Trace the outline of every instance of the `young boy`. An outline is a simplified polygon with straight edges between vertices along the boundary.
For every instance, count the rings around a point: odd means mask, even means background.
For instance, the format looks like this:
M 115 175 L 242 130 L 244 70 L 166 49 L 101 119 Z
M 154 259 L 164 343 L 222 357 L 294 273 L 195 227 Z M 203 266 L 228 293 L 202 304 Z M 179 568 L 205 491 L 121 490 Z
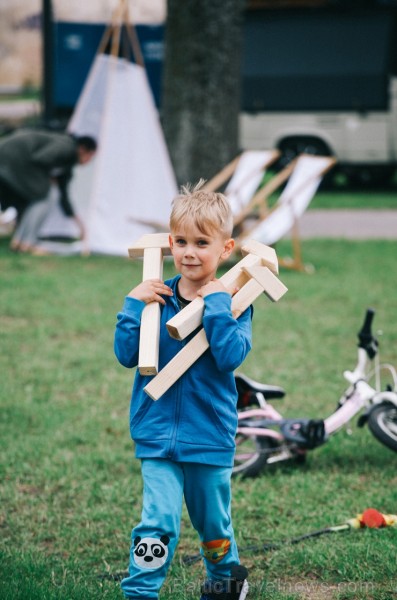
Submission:
M 162 307 L 159 356 L 159 369 L 165 366 L 196 332 L 182 342 L 169 337 L 165 323 L 198 295 L 204 299 L 203 325 L 210 347 L 158 401 L 154 402 L 143 390 L 150 378 L 136 373 L 132 395 L 130 414 L 131 436 L 135 442 L 137 458 L 141 459 L 144 488 L 141 522 L 133 529 L 129 574 L 120 584 L 127 599 L 142 600 L 156 599 L 169 567 L 179 538 L 182 504 L 184 497 L 191 522 L 200 538 L 208 579 L 202 590 L 201 600 L 243 600 L 247 592 L 246 569 L 240 565 L 231 520 L 231 496 L 230 481 L 234 455 L 237 418 L 236 406 L 237 396 L 233 371 L 242 363 L 251 347 L 251 307 L 236 320 L 231 313 L 231 293 L 215 278 L 218 265 L 231 255 L 234 245 L 232 237 L 233 216 L 226 199 L 222 194 L 203 191 L 201 182 L 192 190 L 186 186 L 174 200 L 170 220 L 170 246 L 178 275 L 168 281 L 152 280 L 142 282 L 129 293 L 119 314 L 115 337 L 115 353 L 121 364 L 130 368 L 137 365 L 141 314 L 147 302 L 158 302 Z

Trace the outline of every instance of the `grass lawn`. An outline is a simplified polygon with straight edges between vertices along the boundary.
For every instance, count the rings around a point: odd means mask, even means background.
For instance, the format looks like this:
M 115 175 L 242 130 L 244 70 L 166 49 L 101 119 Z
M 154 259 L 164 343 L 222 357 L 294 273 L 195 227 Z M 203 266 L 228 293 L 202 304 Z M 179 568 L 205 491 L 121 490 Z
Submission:
M 324 180 L 322 184 L 309 205 L 308 210 L 328 209 L 365 209 L 369 210 L 384 209 L 397 209 L 397 170 L 393 180 L 382 186 L 364 189 L 357 189 L 349 186 L 342 174 L 336 174 L 331 181 Z M 277 200 L 283 188 L 279 188 L 268 200 L 269 206 L 273 206 Z M 268 182 L 276 173 L 269 171 L 265 177 L 263 183 Z
M 395 182 L 386 188 L 382 189 L 361 190 L 353 192 L 346 188 L 332 189 L 320 188 L 310 205 L 308 210 L 317 209 L 366 209 L 370 210 L 383 209 L 397 209 L 397 177 Z
M 10 254 L 6 238 L 0 241 L 1 404 L 0 409 L 1 470 L 0 475 L 0 596 L 2 600 L 49 600 L 122 599 L 118 581 L 128 563 L 130 530 L 140 516 L 141 479 L 128 428 L 129 399 L 133 373 L 117 364 L 112 348 L 115 317 L 127 292 L 141 280 L 141 265 L 119 257 L 33 257 Z M 397 597 L 396 555 L 397 529 L 363 530 L 320 537 L 269 551 L 249 551 L 244 548 L 280 541 L 331 525 L 340 524 L 371 506 L 385 513 L 397 513 L 397 456 L 377 442 L 366 429 L 357 429 L 353 422 L 351 435 L 344 430 L 310 455 L 305 465 L 286 465 L 263 472 L 257 479 L 233 481 L 234 524 L 243 562 L 250 569 L 251 599 L 294 600 L 390 600 Z M 317 240 L 303 242 L 303 257 L 317 268 L 313 276 L 283 270 L 280 277 L 290 291 L 277 305 L 262 297 L 255 303 L 254 346 L 241 370 L 251 377 L 285 387 L 288 396 L 277 405 L 286 416 L 323 417 L 333 411 L 344 386 L 342 371 L 355 365 L 357 333 L 367 306 L 377 309 L 375 327 L 383 329 L 383 358 L 397 365 L 396 243 L 388 241 L 357 242 Z M 197 553 L 199 543 L 184 511 L 181 541 L 161 597 L 165 600 L 198 600 L 203 571 L 201 563 L 186 565 L 183 558 Z M 288 249 L 287 242 L 276 249 L 281 257 Z M 167 276 L 172 273 L 172 265 L 166 265 Z
M 380 190 L 376 192 L 374 190 L 363 192 L 359 194 L 353 194 L 347 190 L 340 190 L 336 193 L 328 190 L 319 190 L 309 207 L 309 210 L 320 209 L 366 209 L 370 210 L 387 209 L 397 210 L 397 185 L 396 187 L 386 190 Z

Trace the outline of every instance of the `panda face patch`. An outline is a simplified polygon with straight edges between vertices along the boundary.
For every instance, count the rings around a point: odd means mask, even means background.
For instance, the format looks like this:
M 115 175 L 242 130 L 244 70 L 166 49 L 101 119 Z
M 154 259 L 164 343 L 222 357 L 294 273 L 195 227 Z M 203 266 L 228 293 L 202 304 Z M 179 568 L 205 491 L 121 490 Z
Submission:
M 134 540 L 134 559 L 137 566 L 144 569 L 157 569 L 164 565 L 168 557 L 168 545 L 170 540 L 167 535 L 163 535 L 160 539 L 156 538 L 142 538 L 138 535 Z

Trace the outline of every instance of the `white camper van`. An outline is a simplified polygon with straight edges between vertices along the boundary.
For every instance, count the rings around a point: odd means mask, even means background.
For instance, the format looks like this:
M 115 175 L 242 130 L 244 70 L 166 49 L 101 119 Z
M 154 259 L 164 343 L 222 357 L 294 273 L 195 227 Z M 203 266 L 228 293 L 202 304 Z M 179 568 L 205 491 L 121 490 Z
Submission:
M 284 163 L 300 152 L 335 155 L 342 170 L 353 180 L 364 183 L 384 182 L 397 171 L 397 14 L 394 9 L 377 8 L 369 10 L 334 10 L 298 11 L 288 10 L 270 11 L 264 10 L 250 11 L 247 16 L 243 65 L 242 111 L 240 125 L 240 142 L 243 149 L 267 149 L 275 147 L 282 151 Z

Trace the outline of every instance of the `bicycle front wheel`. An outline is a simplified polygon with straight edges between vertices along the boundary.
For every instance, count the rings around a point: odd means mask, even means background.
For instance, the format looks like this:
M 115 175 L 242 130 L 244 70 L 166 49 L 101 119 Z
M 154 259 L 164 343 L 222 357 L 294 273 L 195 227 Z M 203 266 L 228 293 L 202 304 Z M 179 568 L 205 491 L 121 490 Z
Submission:
M 236 437 L 236 449 L 234 461 L 234 466 L 232 470 L 232 475 L 241 475 L 244 477 L 253 477 L 257 476 L 267 463 L 267 457 L 271 448 L 273 448 L 274 444 L 268 437 L 249 436 L 238 433 Z
M 397 452 L 397 408 L 395 405 L 388 403 L 382 403 L 375 407 L 371 412 L 368 419 L 368 426 L 373 435 L 382 443 L 392 450 Z

